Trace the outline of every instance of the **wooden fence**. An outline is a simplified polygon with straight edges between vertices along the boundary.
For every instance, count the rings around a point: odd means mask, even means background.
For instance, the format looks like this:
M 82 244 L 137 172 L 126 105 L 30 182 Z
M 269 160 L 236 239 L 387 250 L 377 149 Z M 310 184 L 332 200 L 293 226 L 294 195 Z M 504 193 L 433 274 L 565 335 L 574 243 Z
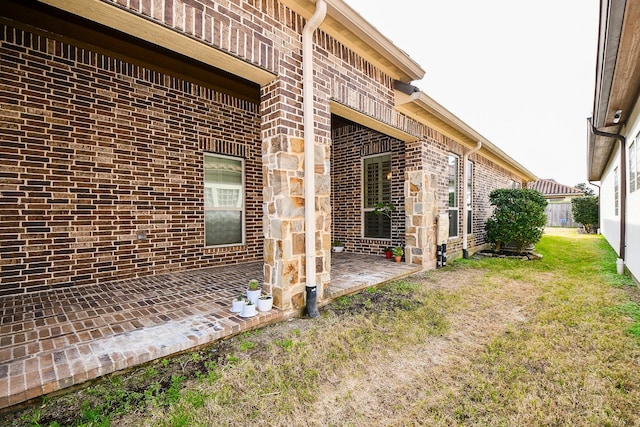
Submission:
M 581 227 L 581 224 L 574 222 L 573 217 L 571 211 L 571 202 L 563 202 L 561 203 L 552 203 L 548 204 L 545 210 L 547 217 L 547 222 L 546 226 L 557 227 Z

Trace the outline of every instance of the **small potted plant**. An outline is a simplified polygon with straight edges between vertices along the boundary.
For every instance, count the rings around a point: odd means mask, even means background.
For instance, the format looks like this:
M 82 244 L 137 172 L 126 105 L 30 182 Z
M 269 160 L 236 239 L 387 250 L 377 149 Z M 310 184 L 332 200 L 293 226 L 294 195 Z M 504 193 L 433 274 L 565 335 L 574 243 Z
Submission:
M 392 257 L 392 247 L 386 247 L 384 253 L 385 251 L 385 258 L 387 259 L 391 259 Z
M 269 311 L 272 309 L 273 302 L 273 298 L 271 295 L 265 294 L 260 296 L 257 303 L 257 307 L 258 311 L 264 312 Z
M 385 202 L 375 203 L 373 213 L 376 215 L 382 215 L 386 216 L 391 219 L 393 212 L 396 210 L 395 205 L 391 204 L 393 203 Z
M 242 312 L 240 316 L 243 317 L 252 317 L 256 315 L 257 313 L 256 308 L 256 304 L 252 303 L 252 301 L 247 301 L 243 308 Z
M 342 252 L 344 249 L 344 244 L 339 240 L 337 239 L 332 242 L 332 252 Z
M 246 302 L 244 297 L 241 293 L 232 301 L 232 305 L 231 312 L 236 313 L 241 313 Z
M 258 280 L 253 279 L 249 281 L 248 286 L 246 293 L 246 298 L 255 305 L 260 297 L 261 291 Z
M 402 247 L 394 247 L 392 250 L 392 254 L 394 258 L 395 262 L 400 262 L 404 253 L 404 251 Z

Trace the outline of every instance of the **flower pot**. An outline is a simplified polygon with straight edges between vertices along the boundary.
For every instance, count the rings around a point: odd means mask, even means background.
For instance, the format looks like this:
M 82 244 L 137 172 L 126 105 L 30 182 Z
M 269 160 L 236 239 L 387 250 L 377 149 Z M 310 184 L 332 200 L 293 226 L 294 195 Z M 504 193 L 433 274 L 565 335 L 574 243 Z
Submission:
M 396 262 L 398 263 L 401 262 L 402 258 L 402 256 L 394 256 L 395 263 Z
M 333 248 L 332 246 L 332 251 L 335 252 L 341 252 L 345 249 L 344 248 L 343 246 L 334 246 Z
M 259 298 L 261 294 L 261 289 L 256 289 L 258 290 L 247 290 L 246 295 L 247 293 L 247 300 L 251 301 L 253 305 L 256 305 Z
M 258 300 L 257 307 L 258 311 L 264 312 L 269 311 L 272 309 L 273 304 L 273 300 L 272 296 L 268 295 L 269 296 L 261 296 Z
M 232 305 L 231 312 L 236 313 L 241 313 L 246 302 L 244 299 L 240 300 L 235 299 L 232 301 Z
M 256 315 L 257 313 L 256 309 L 256 305 L 252 303 L 248 303 L 244 305 L 242 312 L 240 315 L 242 317 L 251 317 Z
M 386 249 L 388 250 L 385 250 L 385 255 L 386 259 L 391 259 L 392 257 L 392 251 L 390 249 Z

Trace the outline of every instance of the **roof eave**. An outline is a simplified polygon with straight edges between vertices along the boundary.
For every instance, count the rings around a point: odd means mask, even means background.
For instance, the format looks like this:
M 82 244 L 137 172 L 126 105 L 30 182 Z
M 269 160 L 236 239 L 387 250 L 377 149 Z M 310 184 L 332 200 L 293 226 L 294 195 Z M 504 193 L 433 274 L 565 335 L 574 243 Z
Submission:
M 425 72 L 421 66 L 395 45 L 353 9 L 341 0 L 327 0 L 327 16 L 319 28 L 333 37 L 370 62 L 384 71 L 394 79 L 407 83 L 423 78 Z M 279 0 L 286 6 L 306 19 L 311 17 L 315 9 L 315 0 Z
M 640 87 L 640 70 L 637 66 L 637 59 L 640 55 L 640 3 L 627 0 L 600 0 L 600 21 L 597 48 L 594 102 L 592 116 L 593 125 L 598 129 L 610 133 L 618 133 L 622 132 L 638 98 Z M 614 152 L 616 141 L 611 138 L 594 135 L 589 128 L 587 143 L 587 162 L 588 180 L 593 181 L 600 181 Z M 613 116 L 617 110 L 622 110 L 622 120 L 618 123 L 613 123 Z
M 420 91 L 409 95 L 396 90 L 396 107 L 399 111 L 432 128 L 468 147 L 472 148 L 476 146 L 477 141 L 482 141 L 482 147 L 480 152 L 523 178 L 526 182 L 535 181 L 539 178 L 499 148 L 425 93 Z

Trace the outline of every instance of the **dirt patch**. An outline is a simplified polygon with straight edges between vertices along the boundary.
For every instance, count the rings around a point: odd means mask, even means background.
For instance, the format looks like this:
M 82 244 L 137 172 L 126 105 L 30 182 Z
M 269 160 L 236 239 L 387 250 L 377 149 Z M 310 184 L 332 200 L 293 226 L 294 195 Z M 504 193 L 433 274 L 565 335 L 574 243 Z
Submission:
M 37 411 L 37 425 L 33 421 L 34 407 L 28 407 L 0 416 L 0 424 L 15 426 L 50 425 L 76 425 L 83 419 L 105 415 L 115 416 L 126 413 L 133 408 L 143 408 L 152 402 L 156 406 L 168 406 L 171 400 L 166 398 L 167 392 L 174 388 L 178 388 L 182 382 L 206 375 L 215 367 L 223 366 L 228 363 L 228 356 L 233 350 L 229 341 L 220 341 L 199 350 L 152 362 L 148 364 L 102 377 L 84 384 L 82 388 L 73 392 L 67 391 L 63 395 L 43 397 Z
M 420 305 L 420 301 L 416 300 L 412 291 L 411 286 L 405 286 L 406 289 L 402 289 L 400 285 L 391 285 L 380 288 L 369 288 L 360 293 L 346 297 L 339 298 L 334 302 L 326 307 L 326 311 L 339 316 L 351 315 L 361 313 L 369 313 L 373 314 L 385 312 L 391 312 L 399 310 L 408 311 L 414 310 Z

